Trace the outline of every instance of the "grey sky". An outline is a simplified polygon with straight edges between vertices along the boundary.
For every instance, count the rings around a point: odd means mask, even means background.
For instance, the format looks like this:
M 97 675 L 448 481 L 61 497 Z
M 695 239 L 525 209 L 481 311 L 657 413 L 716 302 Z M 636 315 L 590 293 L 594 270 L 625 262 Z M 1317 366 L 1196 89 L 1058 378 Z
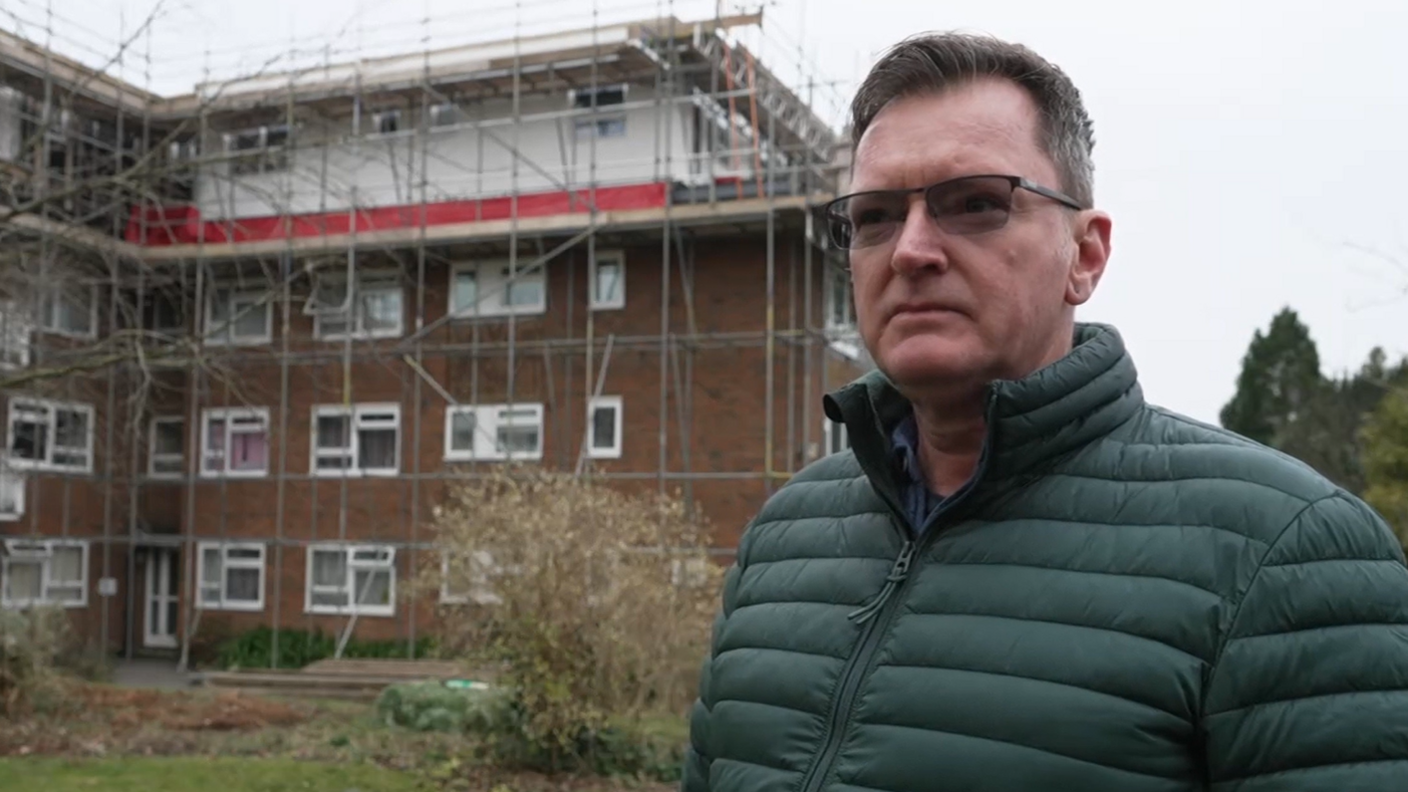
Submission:
M 785 77 L 795 77 L 798 48 L 834 86 L 817 90 L 837 110 L 875 54 L 905 35 L 928 29 L 969 29 L 1024 42 L 1065 68 L 1083 91 L 1096 126 L 1097 202 L 1114 215 L 1113 256 L 1107 277 L 1082 317 L 1118 325 L 1135 355 L 1149 399 L 1212 423 L 1231 393 L 1241 356 L 1254 329 L 1287 303 L 1301 312 L 1315 334 L 1327 373 L 1356 368 L 1375 344 L 1408 355 L 1408 217 L 1408 68 L 1400 62 L 1408 5 L 1394 2 L 1069 2 L 935 3 L 930 0 L 778 0 L 767 8 L 760 55 Z M 185 0 L 167 3 L 149 38 L 138 39 L 122 66 L 125 78 L 167 93 L 188 89 L 209 68 L 219 77 L 239 68 L 253 69 L 291 46 L 332 49 L 336 61 L 359 51 L 410 50 L 512 34 L 516 19 L 523 33 L 589 25 L 593 6 L 580 0 L 353 2 L 345 0 Z M 55 0 L 57 48 L 89 62 L 113 51 L 121 30 L 133 31 L 148 14 L 155 0 Z M 713 15 L 713 2 L 601 0 L 594 6 L 602 21 L 670 14 L 690 20 Z M 43 41 L 46 0 L 0 0 L 0 26 Z M 1401 265 L 1352 249 L 1351 244 L 1379 251 Z

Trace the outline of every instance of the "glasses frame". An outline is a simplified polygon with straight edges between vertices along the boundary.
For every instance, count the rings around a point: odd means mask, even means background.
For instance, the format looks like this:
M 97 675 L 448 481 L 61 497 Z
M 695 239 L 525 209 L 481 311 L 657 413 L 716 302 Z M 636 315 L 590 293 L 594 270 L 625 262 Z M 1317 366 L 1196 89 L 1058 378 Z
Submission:
M 1023 189 L 1059 203 L 1068 208 L 1079 211 L 1087 208 L 1075 199 L 1062 192 L 1036 183 L 1024 177 L 1007 174 L 973 174 L 941 181 L 917 188 L 861 191 L 840 196 L 822 205 L 821 218 L 826 228 L 827 239 L 837 249 L 852 250 L 884 244 L 880 242 L 859 246 L 841 244 L 836 235 L 832 220 L 847 224 L 852 222 L 835 210 L 843 202 L 857 197 L 869 195 L 910 195 L 918 193 L 924 194 L 926 211 L 934 219 L 930 206 L 929 193 L 955 183 L 979 179 L 1001 179 L 1011 184 L 1013 191 Z M 1006 226 L 1008 220 L 1004 219 L 1003 224 L 979 233 L 1000 229 Z

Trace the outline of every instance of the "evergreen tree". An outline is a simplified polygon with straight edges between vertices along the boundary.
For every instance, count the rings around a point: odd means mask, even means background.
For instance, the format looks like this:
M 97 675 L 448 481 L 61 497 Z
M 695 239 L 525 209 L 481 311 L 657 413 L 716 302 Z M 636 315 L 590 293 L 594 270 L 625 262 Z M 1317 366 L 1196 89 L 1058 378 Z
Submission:
M 1288 426 L 1312 409 L 1326 384 L 1321 374 L 1318 350 L 1307 328 L 1294 310 L 1286 306 L 1274 317 L 1267 332 L 1256 331 L 1243 361 L 1235 395 L 1221 411 L 1220 418 L 1224 427 L 1263 444 L 1277 446 Z

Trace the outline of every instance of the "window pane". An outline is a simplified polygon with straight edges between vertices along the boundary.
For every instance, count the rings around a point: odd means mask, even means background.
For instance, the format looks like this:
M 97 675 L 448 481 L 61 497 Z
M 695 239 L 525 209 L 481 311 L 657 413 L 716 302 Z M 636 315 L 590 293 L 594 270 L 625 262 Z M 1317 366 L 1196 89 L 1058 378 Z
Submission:
M 200 581 L 203 586 L 208 586 L 214 583 L 218 584 L 222 577 L 222 554 L 220 548 L 207 548 L 202 551 L 203 568 Z
M 600 303 L 614 303 L 620 301 L 621 274 L 621 264 L 614 262 L 598 262 L 596 267 L 595 302 Z
M 87 446 L 88 423 L 88 416 L 84 412 L 62 409 L 58 409 L 56 413 L 55 445 L 61 447 L 83 449 Z
M 594 448 L 610 448 L 615 446 L 615 439 L 616 410 L 612 407 L 598 407 L 594 409 L 592 425 L 593 429 L 593 440 L 592 444 Z
M 208 605 L 218 605 L 221 600 L 220 582 L 216 581 L 211 583 L 203 584 L 200 591 L 201 602 Z
M 350 415 L 318 415 L 317 420 L 317 446 L 319 450 L 349 449 L 351 442 L 350 426 L 351 422 Z
M 386 429 L 364 429 L 359 431 L 358 466 L 363 469 L 394 469 L 396 465 L 396 431 Z
M 245 301 L 236 304 L 235 309 L 237 313 L 234 326 L 234 336 L 242 338 L 256 338 L 264 336 L 266 331 L 269 306 L 265 304 L 258 304 L 254 301 Z
M 542 297 L 542 286 L 539 273 L 525 274 L 521 269 L 515 277 L 508 280 L 505 289 L 505 304 L 509 306 L 533 306 L 538 304 Z M 503 273 L 507 279 L 510 273 L 506 269 Z
M 41 564 L 36 562 L 11 561 L 8 566 L 5 584 L 6 589 L 5 594 L 8 599 L 14 601 L 23 601 L 38 600 L 41 595 Z
M 256 603 L 259 598 L 260 569 L 232 568 L 226 572 L 226 588 L 225 597 L 226 601 L 245 603 Z
M 348 597 L 346 589 L 334 591 L 313 591 L 311 595 L 311 601 L 314 606 L 343 607 L 347 606 L 348 602 Z
M 69 584 L 82 583 L 82 547 L 55 547 L 51 558 L 50 579 L 53 584 Z
M 402 294 L 399 289 L 370 292 L 363 295 L 364 317 L 364 329 L 369 332 L 392 330 L 400 326 L 402 314 Z
M 329 586 L 346 587 L 346 553 L 340 551 L 314 551 L 313 564 L 313 584 L 319 586 Z
M 451 449 L 455 451 L 463 451 L 468 452 L 473 450 L 473 442 L 476 429 L 476 417 L 474 413 L 465 411 L 453 413 L 451 417 Z
M 11 452 L 14 457 L 32 460 L 46 460 L 48 453 L 48 432 L 47 421 L 36 416 L 29 410 L 20 410 L 12 424 L 11 437 Z
M 55 306 L 55 327 L 61 330 L 78 333 L 87 333 L 91 331 L 91 290 L 81 288 L 59 294 Z
M 511 453 L 536 454 L 538 446 L 538 430 L 536 426 L 500 426 L 497 433 L 497 440 L 499 451 Z
M 181 455 L 183 451 L 183 423 L 179 421 L 161 421 L 154 424 L 154 453 L 161 455 Z
M 257 471 L 266 469 L 268 451 L 266 432 L 235 432 L 231 438 L 231 450 L 229 464 L 229 470 L 252 471 Z
M 355 594 L 359 605 L 390 605 L 390 570 L 356 570 L 354 577 Z
M 258 561 L 262 560 L 262 550 L 258 548 L 250 547 L 248 548 L 227 548 L 226 553 L 227 557 L 232 561 L 244 560 L 247 561 Z
M 472 311 L 477 305 L 478 300 L 477 285 L 477 273 L 472 270 L 463 270 L 454 273 L 454 279 L 452 288 L 454 312 L 466 311 Z

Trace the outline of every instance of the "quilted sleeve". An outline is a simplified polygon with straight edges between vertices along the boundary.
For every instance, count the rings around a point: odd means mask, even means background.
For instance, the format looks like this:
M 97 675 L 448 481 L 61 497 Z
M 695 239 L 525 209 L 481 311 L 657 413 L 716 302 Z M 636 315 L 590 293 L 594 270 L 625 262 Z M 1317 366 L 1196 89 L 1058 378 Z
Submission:
M 710 749 L 711 712 L 714 702 L 712 694 L 712 677 L 713 661 L 718 652 L 722 630 L 726 620 L 735 605 L 739 567 L 735 566 L 728 570 L 723 584 L 722 609 L 715 620 L 709 657 L 705 659 L 700 676 L 698 697 L 690 712 L 690 739 L 686 751 L 681 788 L 683 792 L 707 792 L 709 788 L 710 764 L 711 760 Z
M 1408 574 L 1401 546 L 1383 521 L 1363 503 L 1340 493 L 1312 503 L 1291 522 L 1264 556 L 1233 617 L 1205 688 L 1202 719 L 1207 773 L 1213 792 L 1349 792 L 1403 788 L 1408 774 Z

